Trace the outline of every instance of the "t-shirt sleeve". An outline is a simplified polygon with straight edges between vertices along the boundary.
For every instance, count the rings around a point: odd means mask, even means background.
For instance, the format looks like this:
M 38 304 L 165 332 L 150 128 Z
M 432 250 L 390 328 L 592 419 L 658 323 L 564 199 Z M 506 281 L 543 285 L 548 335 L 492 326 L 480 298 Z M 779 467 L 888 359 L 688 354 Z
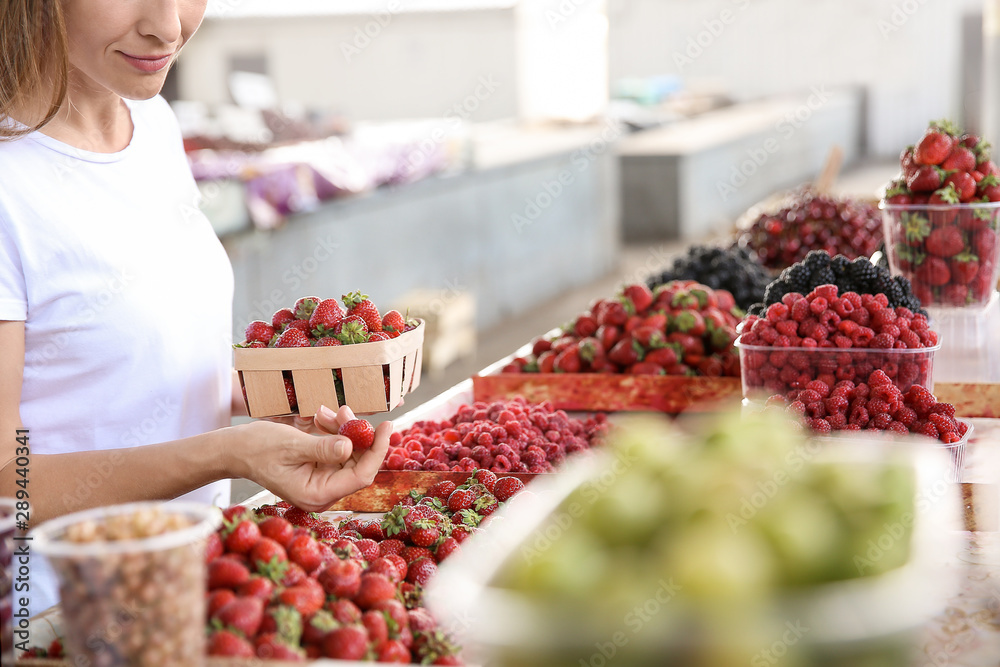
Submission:
M 20 255 L 8 223 L 0 215 L 0 320 L 23 321 L 27 319 L 27 292 Z

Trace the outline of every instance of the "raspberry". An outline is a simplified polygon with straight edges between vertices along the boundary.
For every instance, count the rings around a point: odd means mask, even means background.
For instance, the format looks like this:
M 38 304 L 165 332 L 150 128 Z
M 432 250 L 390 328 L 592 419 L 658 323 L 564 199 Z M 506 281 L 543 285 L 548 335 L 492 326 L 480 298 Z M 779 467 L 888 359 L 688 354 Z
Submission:
M 849 337 L 839 333 L 832 337 L 831 342 L 837 347 L 843 349 L 849 348 L 853 346 L 853 342 Z
M 904 426 L 909 427 L 916 423 L 918 419 L 916 412 L 911 408 L 904 406 L 893 413 L 896 420 L 904 425 Z
M 937 345 L 938 341 L 938 336 L 936 332 L 929 330 L 919 333 L 921 341 L 926 347 L 932 347 Z
M 900 342 L 904 343 L 907 349 L 915 349 L 920 347 L 921 343 L 919 335 L 915 332 L 909 329 L 901 330 L 898 338 Z
M 849 316 L 851 320 L 862 326 L 867 326 L 870 320 L 870 314 L 866 309 L 858 307 Z
M 773 345 L 775 341 L 779 336 L 778 332 L 772 327 L 768 326 L 766 328 L 762 328 L 759 334 L 763 342 L 767 345 Z
M 851 303 L 854 309 L 860 309 L 862 305 L 861 295 L 859 293 L 852 291 L 848 291 L 841 294 L 840 297 L 843 300 Z
M 891 336 L 894 341 L 901 335 L 901 331 L 899 327 L 893 324 L 886 324 L 879 328 L 880 335 L 887 335 Z M 881 312 L 892 312 L 890 311 L 878 311 Z
M 868 425 L 869 419 L 869 414 L 865 408 L 859 406 L 851 411 L 849 418 L 849 423 L 863 427 Z
M 849 405 L 848 399 L 842 395 L 838 394 L 836 395 L 832 395 L 824 400 L 824 404 L 828 414 L 845 413 Z
M 826 420 L 830 425 L 833 430 L 842 430 L 847 424 L 847 416 L 843 413 L 838 413 L 834 414 L 831 414 L 826 417 Z
M 842 319 L 847 318 L 854 309 L 853 304 L 849 301 L 842 298 L 839 298 L 834 300 L 830 301 L 830 306 L 831 310 L 839 315 Z
M 833 311 L 828 309 L 819 314 L 819 320 L 820 324 L 825 327 L 830 332 L 835 331 L 841 320 L 840 316 Z
M 880 310 L 877 310 L 872 314 L 871 323 L 872 328 L 879 329 L 888 324 L 893 323 L 896 319 L 896 314 L 894 310 L 888 308 L 884 308 Z
M 819 342 L 815 339 L 810 337 L 802 338 L 800 347 L 811 348 L 815 348 L 819 346 Z
M 879 387 L 891 386 L 892 382 L 888 376 L 883 370 L 879 369 L 872 372 L 868 379 L 868 386 L 873 389 Z
M 828 384 L 820 380 L 814 380 L 806 384 L 806 389 L 816 392 L 821 398 L 825 398 L 829 396 L 831 390 Z
M 779 334 L 790 337 L 796 335 L 798 330 L 798 324 L 793 320 L 786 319 L 779 321 L 774 325 Z M 774 305 L 782 305 L 780 304 L 771 304 Z
M 859 398 L 863 399 L 868 397 L 870 390 L 869 386 L 863 382 L 856 385 L 851 391 L 849 398 L 852 400 Z
M 925 316 L 920 314 L 916 314 L 911 318 L 910 329 L 916 332 L 926 331 L 929 327 L 928 322 Z
M 802 402 L 807 405 L 814 402 L 821 401 L 823 397 L 816 391 L 810 388 L 803 391 L 797 396 L 797 400 Z
M 861 427 L 857 424 L 849 423 L 843 428 L 843 430 L 852 431 L 860 431 Z
M 880 333 L 872 338 L 868 345 L 869 348 L 882 349 L 892 349 L 895 343 L 895 339 L 887 333 Z
M 798 322 L 804 321 L 810 315 L 810 305 L 808 301 L 804 299 L 802 299 L 795 302 L 791 308 L 790 314 L 792 319 Z
M 874 427 L 879 430 L 886 430 L 893 421 L 891 415 L 884 413 L 875 416 L 873 420 Z
M 782 297 L 781 302 L 790 308 L 795 302 L 804 298 L 802 294 L 797 292 L 789 292 Z
M 847 320 L 842 320 L 838 325 L 838 331 L 849 337 L 856 333 L 860 329 L 861 325 L 849 319 Z
M 883 309 L 889 307 L 889 301 L 887 295 L 883 293 L 879 293 L 874 295 L 875 300 Z
M 888 426 L 886 430 L 892 431 L 899 434 L 904 435 L 909 435 L 909 430 L 906 425 L 898 421 L 892 421 Z
M 874 399 L 869 401 L 866 407 L 870 415 L 891 415 L 888 402 L 878 399 Z
M 818 296 L 809 301 L 809 309 L 811 313 L 818 315 L 827 310 L 828 304 L 827 299 Z
M 941 434 L 958 431 L 958 425 L 955 420 L 945 415 L 936 413 L 930 413 L 926 419 L 935 426 Z
M 955 414 L 955 408 L 952 404 L 936 402 L 932 405 L 928 411 L 929 413 L 946 415 L 948 417 L 954 418 Z
M 799 400 L 795 400 L 790 403 L 786 409 L 788 412 L 800 416 L 804 415 L 806 410 L 806 404 Z
M 851 336 L 852 342 L 854 347 L 867 348 L 874 337 L 874 333 L 870 328 L 861 326 L 855 334 Z
M 905 318 L 910 319 L 914 315 L 912 311 L 905 307 L 900 306 L 895 308 L 895 311 L 897 318 Z
M 849 394 L 854 388 L 855 386 L 853 382 L 849 380 L 843 380 L 836 383 L 831 392 L 831 396 L 842 396 L 847 398 Z
M 808 420 L 808 425 L 810 429 L 818 433 L 826 434 L 831 432 L 832 428 L 830 423 L 825 419 L 817 418 Z
M 959 421 L 958 424 L 958 430 L 959 434 L 964 437 L 968 430 L 969 426 L 967 423 Z
M 906 403 L 912 405 L 917 403 L 926 404 L 928 411 L 936 402 L 935 398 L 931 392 L 924 387 L 919 385 L 914 385 L 905 393 L 905 399 Z
M 780 394 L 776 394 L 769 397 L 765 402 L 765 407 L 775 406 L 779 406 L 783 407 L 787 404 L 784 396 Z
M 824 403 L 820 400 L 806 404 L 806 413 L 813 418 L 822 418 L 826 416 L 826 409 Z
M 791 341 L 789 337 L 784 335 L 778 335 L 775 339 L 772 344 L 775 347 L 791 347 Z
M 935 439 L 939 438 L 939 431 L 932 423 L 925 421 L 915 423 L 911 432 L 927 436 Z
M 767 320 L 774 323 L 787 319 L 789 314 L 789 307 L 781 302 L 772 304 L 767 308 L 766 315 Z
M 948 432 L 940 435 L 941 441 L 946 444 L 952 444 L 960 441 L 961 437 L 958 433 L 954 432 Z
M 813 328 L 809 335 L 809 338 L 813 339 L 819 344 L 821 344 L 828 339 L 829 333 L 828 329 L 818 323 Z

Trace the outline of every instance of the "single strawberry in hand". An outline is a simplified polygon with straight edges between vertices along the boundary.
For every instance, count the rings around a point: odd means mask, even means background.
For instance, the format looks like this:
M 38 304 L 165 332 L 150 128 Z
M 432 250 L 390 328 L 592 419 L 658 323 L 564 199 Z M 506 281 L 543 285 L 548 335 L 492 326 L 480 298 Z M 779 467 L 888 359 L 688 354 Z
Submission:
M 383 327 L 382 321 L 382 317 L 374 303 L 369 300 L 368 296 L 357 291 L 347 294 L 342 297 L 344 304 L 348 309 L 348 315 L 356 315 L 360 317 L 366 325 L 369 332 L 382 331 Z
M 375 430 L 369 422 L 361 419 L 354 419 L 344 423 L 339 430 L 339 434 L 348 437 L 352 442 L 354 451 L 363 451 L 368 449 L 373 445 L 375 434 Z

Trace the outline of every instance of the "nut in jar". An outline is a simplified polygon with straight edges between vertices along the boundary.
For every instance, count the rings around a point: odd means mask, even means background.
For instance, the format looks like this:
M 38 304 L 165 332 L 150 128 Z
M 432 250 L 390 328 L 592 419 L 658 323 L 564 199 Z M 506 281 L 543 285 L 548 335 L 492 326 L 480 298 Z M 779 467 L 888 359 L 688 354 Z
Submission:
M 101 667 L 121 665 L 160 666 L 198 665 L 204 661 L 205 568 L 204 559 L 205 538 L 221 524 L 221 515 L 216 508 L 192 503 L 136 503 L 84 511 L 47 522 L 33 532 L 35 548 L 48 557 L 59 576 L 62 613 L 66 627 L 65 647 L 72 658 L 84 657 L 89 664 Z

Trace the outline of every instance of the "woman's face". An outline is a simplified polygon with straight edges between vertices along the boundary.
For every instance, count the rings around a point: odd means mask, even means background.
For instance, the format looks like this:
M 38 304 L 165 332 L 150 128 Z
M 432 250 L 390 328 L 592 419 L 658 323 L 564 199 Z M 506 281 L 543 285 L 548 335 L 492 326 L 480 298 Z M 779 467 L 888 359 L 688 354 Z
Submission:
M 207 0 L 64 0 L 63 5 L 69 48 L 70 78 L 82 77 L 88 88 L 105 89 L 127 99 L 149 99 L 160 92 L 169 68 L 181 48 L 198 28 L 204 15 Z

